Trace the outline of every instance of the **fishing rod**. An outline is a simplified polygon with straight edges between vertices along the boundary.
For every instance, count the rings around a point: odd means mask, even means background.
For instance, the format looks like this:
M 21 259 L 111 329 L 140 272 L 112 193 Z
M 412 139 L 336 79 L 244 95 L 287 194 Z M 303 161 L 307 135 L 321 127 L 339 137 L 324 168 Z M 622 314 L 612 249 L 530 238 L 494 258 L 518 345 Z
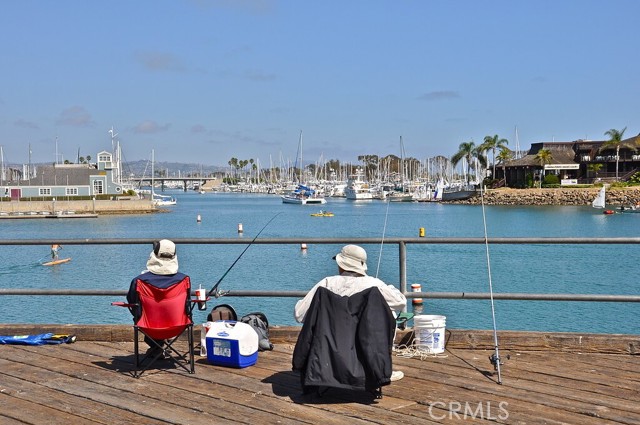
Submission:
M 484 198 L 484 192 L 485 188 L 484 185 L 481 189 L 481 200 L 485 243 L 489 286 L 492 317 L 493 323 L 494 347 L 494 353 L 488 358 L 493 365 L 498 377 L 497 383 L 502 385 L 501 372 L 501 361 L 499 353 L 499 348 L 496 323 L 494 302 L 492 284 L 492 279 L 490 262 L 489 247 L 488 241 L 486 220 Z
M 382 252 L 386 230 L 388 215 L 390 200 L 387 195 L 387 206 L 386 210 L 382 236 L 380 250 L 377 266 L 376 273 L 375 277 L 377 278 L 380 267 Z
M 218 287 L 222 281 L 230 271 L 240 259 L 249 248 L 256 240 L 262 232 L 281 212 L 278 212 L 270 219 L 256 235 L 252 240 L 235 260 L 222 276 L 217 282 L 207 295 L 208 297 L 213 296 L 217 298 L 226 294 L 229 291 L 218 291 Z

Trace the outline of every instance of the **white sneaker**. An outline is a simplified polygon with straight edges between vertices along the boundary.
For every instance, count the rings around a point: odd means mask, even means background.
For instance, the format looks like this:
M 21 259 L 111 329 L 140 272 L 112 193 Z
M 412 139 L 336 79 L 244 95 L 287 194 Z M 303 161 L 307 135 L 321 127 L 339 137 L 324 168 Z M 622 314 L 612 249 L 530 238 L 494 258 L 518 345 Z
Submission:
M 401 371 L 392 371 L 391 378 L 390 376 L 390 381 L 396 381 L 400 380 L 404 377 L 404 373 Z

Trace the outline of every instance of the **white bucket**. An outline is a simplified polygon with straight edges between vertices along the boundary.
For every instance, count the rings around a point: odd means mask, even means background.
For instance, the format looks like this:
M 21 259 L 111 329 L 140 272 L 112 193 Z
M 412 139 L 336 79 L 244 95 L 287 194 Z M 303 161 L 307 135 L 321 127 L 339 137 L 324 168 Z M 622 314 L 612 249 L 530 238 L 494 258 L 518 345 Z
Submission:
M 414 325 L 414 345 L 418 346 L 419 348 L 436 354 L 444 352 L 445 342 L 445 335 L 446 317 L 439 315 L 417 315 L 413 317 Z

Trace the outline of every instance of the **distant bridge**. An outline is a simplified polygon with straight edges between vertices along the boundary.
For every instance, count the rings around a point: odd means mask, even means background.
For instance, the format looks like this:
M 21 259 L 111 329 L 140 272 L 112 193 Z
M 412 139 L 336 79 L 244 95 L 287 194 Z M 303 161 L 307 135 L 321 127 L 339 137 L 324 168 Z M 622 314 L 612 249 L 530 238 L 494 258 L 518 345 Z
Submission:
M 163 191 L 164 191 L 166 182 L 182 182 L 185 193 L 187 190 L 188 183 L 197 183 L 200 185 L 205 185 L 209 181 L 218 180 L 218 177 L 154 177 L 153 179 L 150 177 L 131 177 L 130 181 L 136 182 L 137 185 L 147 184 L 151 186 L 151 182 L 157 183 L 159 182 Z

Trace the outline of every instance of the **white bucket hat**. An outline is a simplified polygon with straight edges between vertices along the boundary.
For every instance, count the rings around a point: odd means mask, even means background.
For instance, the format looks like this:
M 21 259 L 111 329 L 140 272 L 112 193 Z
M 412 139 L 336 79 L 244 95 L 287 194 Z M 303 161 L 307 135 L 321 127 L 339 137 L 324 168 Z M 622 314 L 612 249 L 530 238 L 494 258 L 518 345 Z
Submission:
M 333 257 L 341 269 L 361 274 L 366 276 L 367 266 L 366 262 L 367 260 L 367 256 L 366 252 L 362 247 L 355 245 L 345 245 L 337 255 Z
M 154 247 L 147 262 L 147 270 L 155 274 L 162 275 L 170 275 L 178 272 L 178 262 L 175 245 L 171 240 L 164 239 L 154 243 Z

